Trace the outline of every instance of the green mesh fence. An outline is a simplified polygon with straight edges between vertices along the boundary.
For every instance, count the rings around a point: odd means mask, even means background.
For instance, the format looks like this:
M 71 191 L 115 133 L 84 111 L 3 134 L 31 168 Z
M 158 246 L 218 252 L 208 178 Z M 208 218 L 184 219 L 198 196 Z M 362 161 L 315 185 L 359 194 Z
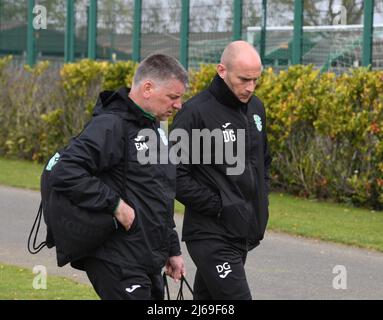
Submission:
M 362 64 L 363 40 L 363 25 L 356 25 L 336 26 L 330 25 L 328 26 L 305 26 L 303 29 L 302 54 L 302 64 L 312 64 L 323 71 L 332 71 L 339 73 L 347 71 L 351 68 L 360 67 Z M 291 65 L 293 32 L 293 27 L 287 26 L 282 27 L 268 27 L 266 35 L 266 53 L 263 64 L 272 67 L 277 70 L 284 69 Z M 383 25 L 376 25 L 374 29 L 373 55 L 372 66 L 375 68 L 382 68 L 383 54 Z M 248 41 L 259 47 L 260 43 L 260 27 L 248 28 Z
M 383 28 L 379 27 L 380 28 L 374 28 L 373 35 L 373 40 L 372 67 L 376 69 L 383 69 Z M 377 23 L 383 24 L 383 0 L 375 0 L 374 16 L 374 20 L 376 24 Z
M 97 53 L 96 55 L 98 59 L 109 60 L 115 61 L 116 60 L 130 60 L 132 56 L 132 40 L 133 20 L 134 0 L 126 1 L 119 1 L 99 1 L 97 15 Z
M 75 32 L 74 45 L 74 59 L 77 60 L 82 59 L 87 57 L 87 51 L 88 29 L 87 31 L 88 23 L 88 10 L 87 3 L 83 1 L 75 1 L 74 12 L 74 17 L 75 23 L 74 21 L 75 29 L 74 27 Z
M 242 6 L 242 33 L 244 40 L 246 37 L 246 33 L 247 27 L 252 26 L 261 26 L 262 16 L 262 0 L 244 0 Z
M 265 34 L 264 44 L 265 50 L 265 56 L 263 59 L 263 65 L 268 67 L 271 66 L 276 71 L 287 68 L 291 64 L 292 54 L 293 28 L 293 22 L 294 10 L 293 1 L 289 1 L 267 0 L 266 21 L 267 31 Z M 245 26 L 247 27 L 244 33 L 244 38 L 255 46 L 260 53 L 261 49 L 261 32 L 262 10 L 262 1 L 253 2 L 255 1 L 249 3 L 255 8 L 255 12 L 250 12 L 250 17 L 257 22 L 252 25 L 248 21 Z M 282 25 L 283 26 L 288 26 L 288 28 L 283 27 L 274 32 L 272 29 Z
M 0 56 L 9 55 L 13 55 L 17 61 L 25 63 L 27 38 L 26 34 L 27 30 L 27 6 L 26 1 L 22 1 L 0 0 Z
M 176 0 L 158 1 L 152 1 L 148 0 L 143 2 L 142 6 L 141 33 L 141 58 L 144 58 L 152 53 L 162 53 L 170 55 L 179 59 L 181 14 L 181 1 Z
M 218 63 L 223 49 L 231 40 L 232 34 L 233 12 L 232 8 L 233 2 L 229 0 L 211 1 L 192 0 L 190 3 L 190 22 L 189 26 L 190 30 L 189 39 L 189 67 L 196 68 L 203 63 Z
M 331 70 L 342 72 L 350 68 L 360 66 L 363 49 L 363 1 L 359 0 L 343 2 L 304 0 L 304 29 L 302 41 L 302 64 L 313 64 L 322 70 Z M 190 0 L 190 9 L 188 43 L 188 67 L 195 68 L 204 63 L 217 63 L 224 48 L 233 38 L 234 0 Z M 180 49 L 182 0 L 142 0 L 140 55 L 141 59 L 155 52 L 162 52 L 180 59 Z M 103 60 L 128 60 L 132 58 L 132 38 L 134 22 L 134 0 L 124 0 L 104 1 L 98 0 L 97 5 L 97 23 L 96 58 Z M 291 64 L 292 56 L 294 13 L 294 1 L 267 0 L 267 29 L 264 46 L 266 51 L 263 61 L 265 66 L 272 66 L 275 70 L 285 69 Z M 26 62 L 27 50 L 27 1 L 0 0 L 0 56 L 12 54 L 15 61 Z M 47 7 L 48 29 L 34 31 L 35 47 L 36 60 L 51 60 L 60 63 L 64 61 L 66 22 L 66 1 L 58 0 L 35 0 L 36 4 Z M 242 37 L 255 45 L 260 52 L 261 46 L 262 0 L 242 0 Z M 88 57 L 88 12 L 89 0 L 74 0 L 74 7 L 74 60 Z M 375 0 L 375 7 L 372 62 L 373 68 L 383 68 L 383 0 Z M 344 3 L 346 11 L 341 8 L 340 3 Z
M 331 8 L 329 1 L 312 1 L 306 0 L 304 4 L 304 23 L 302 39 L 302 64 L 311 64 L 323 71 L 333 71 L 337 73 L 341 73 L 362 65 L 363 47 L 364 46 L 363 35 L 364 26 L 363 1 L 350 2 L 344 6 L 334 3 Z M 265 45 L 266 53 L 263 61 L 263 65 L 273 67 L 276 71 L 287 68 L 292 63 L 292 47 L 294 34 L 292 16 L 293 4 L 286 2 L 284 8 L 276 13 L 275 8 L 279 1 L 268 1 L 267 14 L 267 27 Z M 383 67 L 383 43 L 382 39 L 383 23 L 383 10 L 379 11 L 383 5 L 383 0 L 375 1 L 374 23 L 372 68 L 378 69 Z M 256 25 L 247 27 L 247 40 L 259 49 L 261 44 L 261 27 Z
M 321 6 L 309 1 L 305 1 L 304 12 L 304 41 L 306 48 L 303 53 L 302 64 L 312 64 L 324 71 L 330 70 L 339 73 L 346 71 L 353 67 L 358 67 L 362 65 L 363 40 L 363 8 L 362 1 L 354 1 L 354 5 L 353 10 L 349 5 L 334 4 L 331 8 L 329 3 L 325 3 Z
M 66 12 L 65 1 L 53 0 L 40 0 L 35 3 L 45 7 L 47 11 L 47 29 L 39 29 L 35 30 L 35 52 L 37 60 L 48 60 L 62 62 L 63 52 L 64 52 L 65 34 L 65 26 Z

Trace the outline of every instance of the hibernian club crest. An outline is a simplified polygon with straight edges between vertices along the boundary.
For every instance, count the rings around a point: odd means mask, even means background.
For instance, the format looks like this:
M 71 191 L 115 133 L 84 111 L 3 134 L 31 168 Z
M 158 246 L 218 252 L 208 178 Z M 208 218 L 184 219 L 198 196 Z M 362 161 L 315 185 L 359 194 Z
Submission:
M 259 131 L 261 132 L 262 130 L 262 121 L 260 117 L 261 116 L 254 114 L 256 115 L 253 115 L 254 120 L 258 130 Z

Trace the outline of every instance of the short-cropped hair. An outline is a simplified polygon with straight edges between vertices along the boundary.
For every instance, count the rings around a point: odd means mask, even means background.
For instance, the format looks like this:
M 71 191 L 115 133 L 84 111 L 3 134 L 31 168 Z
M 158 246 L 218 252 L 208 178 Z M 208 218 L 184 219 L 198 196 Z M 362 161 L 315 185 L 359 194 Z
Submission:
M 167 55 L 163 54 L 152 54 L 143 60 L 139 65 L 136 71 L 132 82 L 136 85 L 145 80 L 150 80 L 162 82 L 168 81 L 174 79 L 178 80 L 186 86 L 188 82 L 188 76 L 187 72 L 177 59 Z

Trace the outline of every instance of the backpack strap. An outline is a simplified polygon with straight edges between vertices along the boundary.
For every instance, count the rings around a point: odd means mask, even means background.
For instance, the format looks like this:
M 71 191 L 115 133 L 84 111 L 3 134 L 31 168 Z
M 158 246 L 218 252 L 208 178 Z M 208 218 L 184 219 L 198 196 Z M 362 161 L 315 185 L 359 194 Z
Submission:
M 184 300 L 183 289 L 183 283 L 185 283 L 189 290 L 193 297 L 194 295 L 194 293 L 191 287 L 184 276 L 185 275 L 181 275 L 181 281 L 179 289 L 177 296 L 177 300 Z
M 170 294 L 169 287 L 167 279 L 167 276 L 164 270 L 163 275 L 163 280 L 165 291 L 166 289 L 167 300 L 171 300 Z
M 42 200 L 40 203 L 39 209 L 34 222 L 28 238 L 28 251 L 32 254 L 36 254 L 42 250 L 47 244 L 45 240 L 38 245 L 36 245 L 36 242 L 41 222 L 42 214 L 43 213 Z M 32 237 L 34 232 L 33 245 L 31 242 Z
M 176 300 L 184 300 L 183 288 L 184 290 L 183 284 L 185 283 L 192 296 L 194 296 L 194 293 L 191 287 L 184 276 L 185 275 L 181 275 L 181 279 L 179 288 Z M 166 273 L 164 270 L 163 274 L 163 278 L 164 288 L 166 292 L 166 295 L 164 296 L 164 300 L 165 299 L 167 295 L 167 300 L 171 300 L 168 281 Z

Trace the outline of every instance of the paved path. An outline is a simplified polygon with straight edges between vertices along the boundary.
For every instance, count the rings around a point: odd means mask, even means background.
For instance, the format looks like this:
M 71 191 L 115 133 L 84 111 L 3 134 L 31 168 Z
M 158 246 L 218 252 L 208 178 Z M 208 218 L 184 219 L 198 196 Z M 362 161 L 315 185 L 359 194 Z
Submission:
M 249 253 L 246 265 L 248 278 L 254 299 L 331 299 L 376 299 L 383 300 L 383 254 L 346 246 L 289 236 L 272 232 L 267 232 L 266 237 L 258 248 Z M 44 248 L 38 255 L 29 255 L 26 246 L 27 238 L 38 208 L 40 197 L 38 192 L 28 191 L 0 186 L 0 262 L 23 266 L 30 269 L 39 264 L 46 266 L 49 274 L 63 275 L 85 283 L 89 283 L 84 273 L 68 266 L 61 268 L 57 268 L 54 250 Z M 347 273 L 346 283 L 347 289 L 333 289 L 333 280 L 338 274 L 333 273 L 334 266 L 344 266 Z M 195 268 L 182 243 L 188 272 L 187 279 L 194 279 Z M 176 215 L 176 223 L 180 233 L 182 223 L 182 215 Z M 175 290 L 174 283 L 170 282 L 171 289 Z

